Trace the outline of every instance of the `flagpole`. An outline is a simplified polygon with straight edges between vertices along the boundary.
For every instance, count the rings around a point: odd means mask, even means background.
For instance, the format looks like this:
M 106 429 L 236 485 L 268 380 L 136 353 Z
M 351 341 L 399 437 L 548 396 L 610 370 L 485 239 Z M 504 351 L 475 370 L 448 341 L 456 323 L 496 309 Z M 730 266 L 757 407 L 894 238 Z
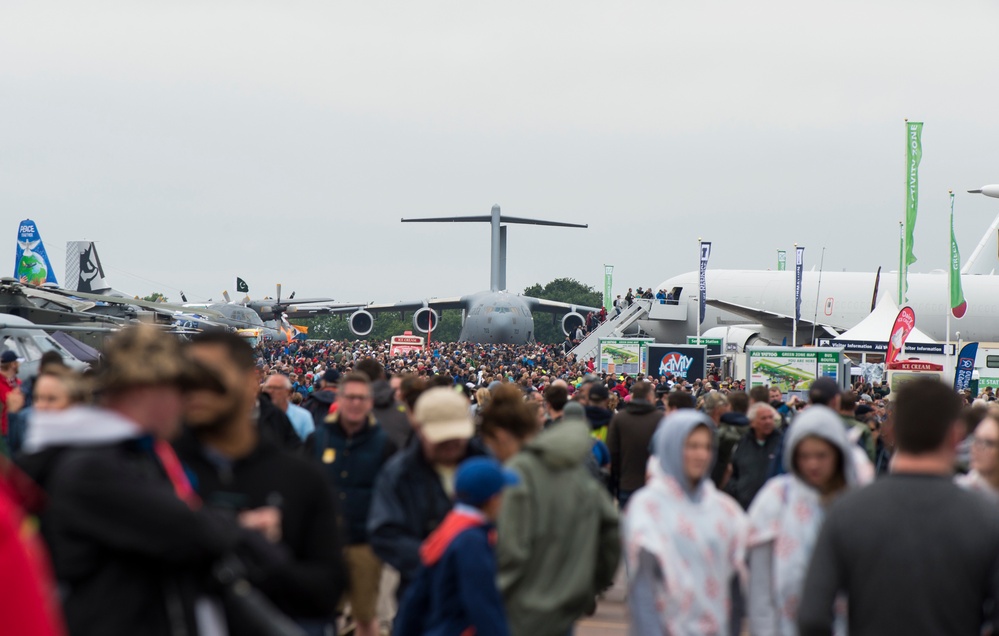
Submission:
M 899 223 L 900 233 L 900 246 L 899 251 L 900 257 L 898 275 L 897 295 L 898 307 L 900 309 L 904 306 L 903 297 L 903 271 L 905 254 L 904 239 L 904 223 L 900 221 Z
M 701 289 L 700 280 L 698 280 L 697 288 L 698 290 L 698 301 L 696 311 L 696 319 L 697 327 L 696 331 L 697 337 L 697 345 L 701 345 L 700 338 L 701 330 L 700 309 L 702 301 L 701 296 Z M 699 236 L 698 241 L 698 269 L 700 272 L 701 266 L 701 248 L 702 240 Z
M 797 301 L 798 296 L 797 283 L 797 271 L 798 267 L 797 262 L 797 243 L 794 243 L 794 251 L 796 260 L 795 271 L 795 296 L 792 305 L 793 307 Z M 793 311 L 792 314 L 794 317 L 793 324 L 792 347 L 796 347 L 797 319 L 797 311 Z
M 815 344 L 816 329 L 818 306 L 820 298 L 822 275 L 823 271 L 825 246 L 823 246 L 820 261 L 820 265 L 817 289 L 815 310 L 813 320 L 812 338 L 812 343 Z
M 946 347 L 945 352 L 946 370 L 951 370 L 950 359 L 950 346 L 951 342 L 950 323 L 950 319 L 952 311 L 950 307 L 952 295 L 952 280 L 953 260 L 952 245 L 948 245 L 950 253 L 948 260 L 949 266 L 952 270 L 948 272 L 948 302 L 947 300 L 948 309 L 946 312 Z M 953 239 L 953 228 L 954 224 L 953 207 L 953 190 L 948 190 L 951 202 L 950 217 L 951 239 Z
M 907 281 L 907 269 L 905 249 L 905 227 L 904 223 L 907 222 L 908 207 L 906 209 L 906 216 L 903 217 L 903 222 L 900 222 L 900 260 L 898 286 L 898 306 L 900 310 L 905 304 L 904 294 L 905 292 L 904 287 Z M 908 149 L 907 151 L 904 160 L 906 179 L 906 183 L 908 183 L 908 172 L 909 168 L 908 161 Z M 908 147 L 908 119 L 904 117 L 904 125 L 906 132 L 906 146 Z

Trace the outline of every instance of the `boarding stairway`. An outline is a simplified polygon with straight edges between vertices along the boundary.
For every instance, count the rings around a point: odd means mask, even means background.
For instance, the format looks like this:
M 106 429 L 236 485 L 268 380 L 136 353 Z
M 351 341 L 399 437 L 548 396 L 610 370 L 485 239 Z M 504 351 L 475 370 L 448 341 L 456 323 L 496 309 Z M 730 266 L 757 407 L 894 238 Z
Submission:
M 598 355 L 600 339 L 617 338 L 624 337 L 627 330 L 633 326 L 638 321 L 648 318 L 651 307 L 655 301 L 647 299 L 636 299 L 631 306 L 624 308 L 619 316 L 613 317 L 614 309 L 608 315 L 608 319 L 599 325 L 592 331 L 574 348 L 569 352 L 575 355 L 577 360 L 587 360 Z

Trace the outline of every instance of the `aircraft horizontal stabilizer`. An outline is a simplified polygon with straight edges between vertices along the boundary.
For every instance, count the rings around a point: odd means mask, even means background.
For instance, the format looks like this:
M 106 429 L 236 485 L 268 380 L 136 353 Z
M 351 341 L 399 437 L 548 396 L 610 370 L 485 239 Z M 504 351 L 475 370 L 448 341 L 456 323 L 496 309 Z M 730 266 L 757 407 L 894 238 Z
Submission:
M 577 224 L 509 216 L 501 215 L 499 219 L 499 223 L 514 224 L 525 224 L 557 227 L 588 228 L 587 224 Z M 466 216 L 464 217 L 443 217 L 412 219 L 401 219 L 402 222 L 484 222 L 488 223 L 492 221 L 492 216 Z

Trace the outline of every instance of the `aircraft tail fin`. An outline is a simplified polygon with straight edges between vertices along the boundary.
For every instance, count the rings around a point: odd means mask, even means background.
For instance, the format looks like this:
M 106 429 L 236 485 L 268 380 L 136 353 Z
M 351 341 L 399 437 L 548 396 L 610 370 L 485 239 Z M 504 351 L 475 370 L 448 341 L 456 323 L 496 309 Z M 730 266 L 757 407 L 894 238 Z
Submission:
M 111 285 L 107 282 L 95 243 L 86 241 L 68 241 L 67 245 L 66 266 L 66 284 L 68 288 L 76 291 L 90 293 L 103 293 L 111 290 Z
M 20 221 L 17 240 L 14 278 L 31 285 L 40 285 L 47 283 L 58 284 L 54 270 L 49 259 L 35 222 L 29 219 Z

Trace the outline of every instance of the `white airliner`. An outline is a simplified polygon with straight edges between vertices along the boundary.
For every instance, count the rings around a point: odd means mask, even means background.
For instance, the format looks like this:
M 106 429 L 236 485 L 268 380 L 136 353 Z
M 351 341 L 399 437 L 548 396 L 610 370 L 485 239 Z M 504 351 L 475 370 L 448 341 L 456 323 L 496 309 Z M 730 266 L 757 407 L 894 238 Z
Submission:
M 740 348 L 756 343 L 792 344 L 795 278 L 794 271 L 736 270 L 711 270 L 706 271 L 706 310 L 700 333 L 724 326 L 730 343 L 736 342 Z M 875 299 L 886 293 L 896 300 L 898 273 L 822 272 L 813 271 L 804 271 L 802 277 L 801 308 L 797 331 L 797 344 L 810 343 L 814 324 L 816 338 L 835 336 L 858 324 L 871 313 Z M 964 341 L 999 342 L 999 276 L 994 275 L 999 267 L 999 219 L 998 215 L 962 269 L 962 286 L 968 306 L 964 318 L 951 320 L 951 339 L 957 341 L 956 331 Z M 679 300 L 674 304 L 653 304 L 648 319 L 638 321 L 641 328 L 661 342 L 680 342 L 697 331 L 698 275 L 696 271 L 669 278 L 658 286 Z M 908 304 L 915 312 L 919 329 L 940 342 L 946 339 L 946 315 L 950 311 L 947 272 L 908 273 Z M 999 184 L 970 191 L 999 199 Z

